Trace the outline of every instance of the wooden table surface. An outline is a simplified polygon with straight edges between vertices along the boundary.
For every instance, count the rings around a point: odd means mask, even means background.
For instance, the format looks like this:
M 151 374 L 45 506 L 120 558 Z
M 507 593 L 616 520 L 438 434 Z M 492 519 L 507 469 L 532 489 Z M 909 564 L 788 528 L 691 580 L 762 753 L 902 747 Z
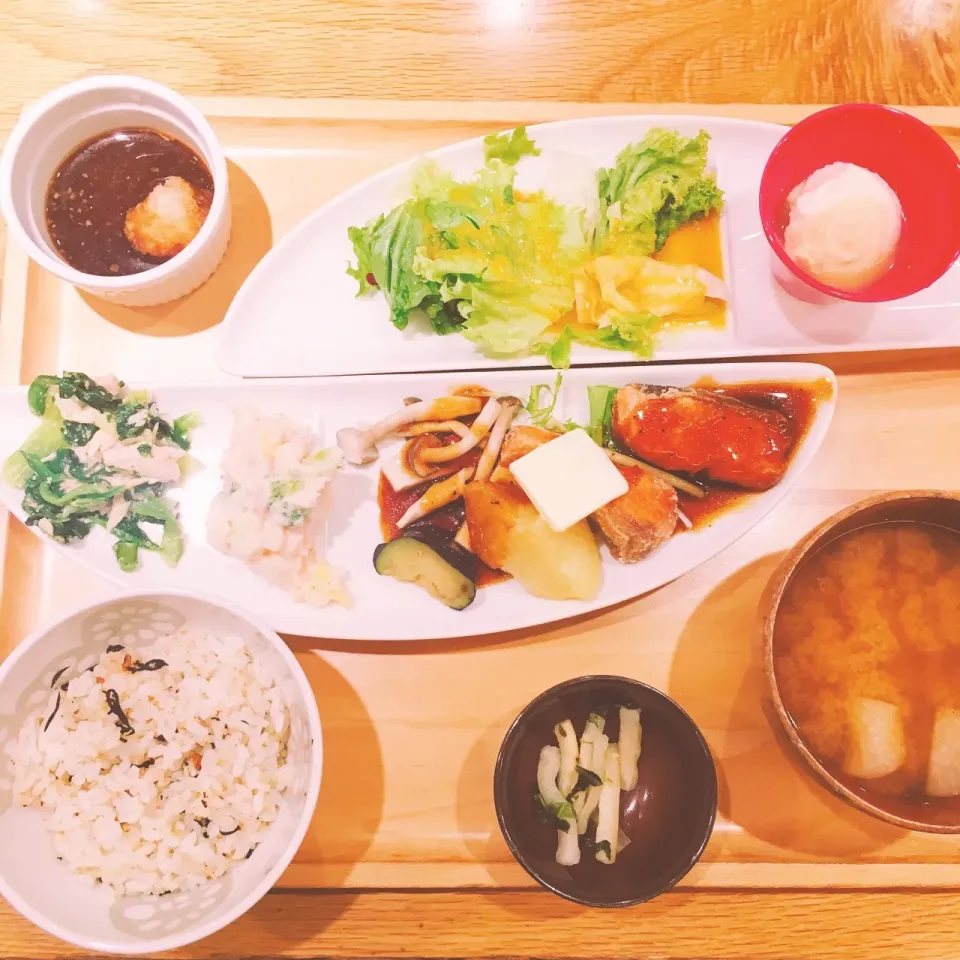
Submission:
M 22 103 L 64 82 L 95 72 L 134 72 L 177 87 L 187 94 L 438 99 L 820 103 L 861 100 L 918 105 L 960 105 L 960 4 L 955 0 L 699 0 L 364 0 L 0 0 L 0 140 L 6 135 Z M 679 958 L 954 957 L 960 897 L 946 893 L 674 893 L 631 911 L 591 912 L 540 892 L 391 892 L 272 893 L 239 922 L 210 939 L 174 955 L 186 958 L 347 957 L 672 957 Z M 47 937 L 0 902 L 0 958 L 85 957 L 85 953 Z

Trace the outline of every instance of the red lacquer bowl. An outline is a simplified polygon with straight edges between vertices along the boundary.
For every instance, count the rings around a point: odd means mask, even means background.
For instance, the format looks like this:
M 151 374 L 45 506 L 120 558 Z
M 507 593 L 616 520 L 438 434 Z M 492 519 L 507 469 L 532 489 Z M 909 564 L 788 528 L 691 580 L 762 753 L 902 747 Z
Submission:
M 872 104 L 849 104 L 824 109 L 803 120 L 786 133 L 771 153 L 761 180 L 759 200 L 762 226 L 773 251 L 787 272 L 788 287 L 799 281 L 810 291 L 839 299 L 863 302 L 879 302 L 899 299 L 920 291 L 939 279 L 960 255 L 960 160 L 944 139 L 930 126 L 899 110 Z M 791 190 L 819 168 L 835 162 L 849 162 L 878 173 L 897 194 L 903 211 L 903 229 L 890 269 L 866 287 L 853 291 L 832 287 L 812 277 L 789 257 L 782 242 L 787 216 L 787 198 Z

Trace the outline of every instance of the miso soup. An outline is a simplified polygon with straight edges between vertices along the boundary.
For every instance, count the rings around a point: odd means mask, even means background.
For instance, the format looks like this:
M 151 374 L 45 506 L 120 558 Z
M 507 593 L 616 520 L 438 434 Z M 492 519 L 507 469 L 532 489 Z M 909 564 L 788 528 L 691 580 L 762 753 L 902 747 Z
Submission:
M 960 823 L 960 534 L 946 528 L 920 523 L 892 522 L 873 525 L 846 534 L 824 546 L 798 568 L 784 592 L 774 626 L 774 667 L 782 700 L 808 748 L 832 775 L 876 806 L 903 817 L 945 824 Z

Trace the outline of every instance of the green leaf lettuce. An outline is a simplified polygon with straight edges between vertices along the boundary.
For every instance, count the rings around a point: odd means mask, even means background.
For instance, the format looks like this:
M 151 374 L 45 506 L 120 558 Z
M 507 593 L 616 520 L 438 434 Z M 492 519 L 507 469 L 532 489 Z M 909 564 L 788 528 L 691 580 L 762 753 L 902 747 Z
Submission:
M 485 161 L 500 160 L 507 164 L 514 165 L 524 156 L 538 156 L 541 152 L 532 139 L 528 136 L 525 126 L 521 126 L 508 133 L 494 134 L 487 136 L 484 140 L 484 149 Z
M 348 270 L 359 282 L 361 295 L 372 290 L 371 277 L 389 302 L 393 324 L 403 330 L 415 308 L 424 312 L 436 333 L 460 332 L 489 356 L 511 356 L 531 351 L 574 306 L 573 276 L 589 252 L 581 212 L 557 203 L 542 193 L 514 194 L 512 166 L 493 158 L 469 180 L 457 181 L 430 161 L 415 169 L 412 198 L 365 226 L 349 229 L 357 263 Z
M 708 214 L 722 204 L 722 194 L 713 175 L 706 172 L 709 135 L 703 129 L 696 137 L 687 138 L 674 131 L 654 127 L 639 143 L 628 145 L 618 156 L 614 167 L 599 171 L 598 182 L 601 199 L 601 217 L 596 239 L 597 248 L 605 252 L 648 256 L 661 249 L 670 233 L 693 218 Z

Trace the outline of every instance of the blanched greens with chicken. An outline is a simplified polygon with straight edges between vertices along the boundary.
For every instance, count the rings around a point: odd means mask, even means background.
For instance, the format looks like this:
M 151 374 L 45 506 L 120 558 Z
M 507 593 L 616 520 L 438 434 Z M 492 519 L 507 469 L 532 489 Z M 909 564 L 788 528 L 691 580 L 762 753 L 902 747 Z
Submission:
M 94 527 L 103 527 L 115 537 L 114 550 L 120 568 L 128 573 L 138 567 L 140 550 L 156 551 L 171 567 L 177 564 L 183 552 L 183 539 L 175 503 L 165 496 L 166 488 L 181 481 L 190 444 L 189 431 L 199 423 L 198 415 L 190 413 L 173 420 L 164 417 L 146 391 L 132 391 L 113 376 L 93 378 L 83 373 L 71 372 L 37 377 L 29 387 L 27 400 L 31 410 L 41 421 L 25 443 L 4 462 L 3 481 L 23 490 L 22 506 L 28 526 L 34 526 L 56 542 L 71 543 L 84 539 Z

